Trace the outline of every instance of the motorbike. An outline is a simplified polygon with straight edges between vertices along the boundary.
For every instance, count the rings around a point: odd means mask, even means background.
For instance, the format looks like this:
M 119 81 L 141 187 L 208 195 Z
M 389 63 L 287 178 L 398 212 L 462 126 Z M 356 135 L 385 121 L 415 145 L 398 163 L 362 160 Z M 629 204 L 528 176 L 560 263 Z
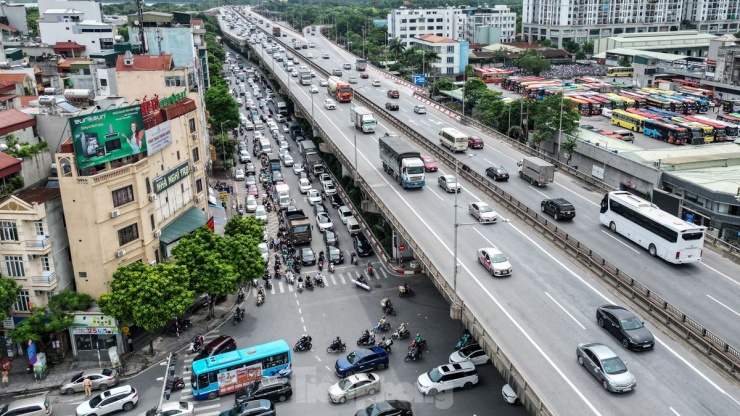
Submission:
M 265 299 L 265 292 L 263 288 L 261 286 L 257 294 L 257 306 L 261 306 L 264 303 Z
M 204 339 L 202 335 L 200 334 L 199 334 L 194 337 L 186 353 L 188 354 L 197 352 L 200 350 L 204 343 Z
M 166 385 L 166 389 L 171 390 L 178 390 L 182 389 L 186 386 L 182 377 L 174 376 L 170 376 L 167 380 Z
M 385 336 L 376 344 L 388 353 L 392 352 L 391 351 L 391 345 L 393 344 L 393 340 L 391 338 L 387 338 L 387 340 Z
M 459 340 L 456 345 L 455 348 L 456 351 L 474 342 L 474 340 L 472 336 L 468 330 L 466 328 L 463 335 Z
M 307 277 L 306 280 L 306 289 L 310 290 L 308 291 L 313 291 L 314 289 L 314 285 L 312 282 L 310 277 Z
M 375 345 L 375 337 L 374 333 L 370 333 L 369 331 L 364 331 L 360 338 L 359 338 L 357 342 L 357 346 L 370 346 Z
M 357 261 L 356 254 L 354 253 L 351 254 L 351 259 L 350 264 L 353 265 L 357 265 Z
M 324 262 L 323 260 L 319 260 L 318 263 L 318 267 L 319 271 L 322 271 L 323 269 Z
M 288 273 L 286 273 L 286 282 L 287 284 L 294 285 L 295 280 L 294 280 L 292 272 L 288 271 Z
M 396 313 L 394 309 L 392 304 L 388 298 L 385 298 L 381 300 L 381 306 L 383 311 L 385 315 L 391 315 L 396 316 Z
M 304 282 L 299 280 L 297 289 L 298 293 L 302 293 L 304 289 Z
M 403 298 L 406 297 L 411 297 L 415 296 L 415 292 L 411 289 L 409 288 L 407 284 L 398 287 L 399 291 L 399 297 Z
M 322 276 L 319 274 L 314 278 L 315 286 L 318 287 L 323 288 L 325 287 L 325 283 Z
M 412 341 L 408 348 L 410 350 L 414 349 L 414 348 L 418 347 L 423 350 L 428 350 L 427 345 L 427 341 L 425 340 L 421 340 L 418 344 L 416 340 L 416 339 Z
M 244 310 L 239 308 L 237 308 L 234 312 L 233 321 L 233 325 L 235 325 L 240 322 L 244 319 Z
M 373 270 L 373 266 L 370 264 L 368 264 L 367 268 L 367 272 L 368 276 L 373 276 L 374 272 Z
M 330 273 L 334 273 L 335 267 L 333 262 L 331 260 L 328 265 L 328 269 Z
M 423 352 L 422 354 L 422 349 L 418 347 L 415 347 L 409 350 L 407 355 L 404 359 L 405 362 L 411 361 L 411 360 L 415 361 L 422 358 Z
M 385 317 L 381 318 L 373 329 L 372 331 L 375 332 L 380 332 L 378 331 L 386 332 L 390 330 L 391 329 L 391 325 L 390 323 L 386 321 Z
M 396 331 L 391 334 L 392 339 L 404 339 L 410 336 L 410 332 L 407 330 L 405 326 L 406 324 L 402 323 L 398 328 Z
M 272 290 L 273 286 L 272 287 L 271 279 L 267 278 L 269 279 L 265 279 L 265 286 L 267 290 Z
M 346 351 L 346 344 L 342 342 L 340 341 L 342 340 L 334 340 L 328 348 L 327 346 L 327 353 L 342 352 Z
M 370 291 L 370 287 L 367 282 L 366 278 L 364 276 L 360 275 L 357 279 L 358 280 L 351 279 L 355 284 L 358 287 L 365 289 L 366 291 Z
M 237 303 L 240 303 L 244 301 L 245 297 L 245 291 L 243 287 L 240 287 L 240 288 L 237 295 Z
M 312 338 L 309 336 L 303 336 L 298 341 L 293 348 L 293 351 L 297 352 L 299 351 L 303 351 L 310 350 L 312 347 L 312 342 L 311 344 Z
M 243 204 L 239 204 L 237 208 L 237 211 L 238 215 L 243 215 L 244 213 L 244 206 Z

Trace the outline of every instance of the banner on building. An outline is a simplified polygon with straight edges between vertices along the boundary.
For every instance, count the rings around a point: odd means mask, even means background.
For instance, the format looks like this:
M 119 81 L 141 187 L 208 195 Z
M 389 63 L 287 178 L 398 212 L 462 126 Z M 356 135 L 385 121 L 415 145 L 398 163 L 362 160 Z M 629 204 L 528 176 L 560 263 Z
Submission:
M 162 150 L 171 144 L 173 140 L 172 135 L 171 121 L 168 120 L 160 124 L 145 131 L 145 134 L 147 146 L 147 154 L 150 156 Z
M 140 105 L 131 106 L 70 118 L 70 125 L 78 168 L 85 168 L 101 164 L 133 155 L 146 151 L 147 147 Z
M 154 179 L 153 184 L 154 192 L 158 194 L 164 191 L 170 187 L 174 185 L 181 180 L 186 178 L 190 173 L 190 167 L 187 161 L 161 176 Z

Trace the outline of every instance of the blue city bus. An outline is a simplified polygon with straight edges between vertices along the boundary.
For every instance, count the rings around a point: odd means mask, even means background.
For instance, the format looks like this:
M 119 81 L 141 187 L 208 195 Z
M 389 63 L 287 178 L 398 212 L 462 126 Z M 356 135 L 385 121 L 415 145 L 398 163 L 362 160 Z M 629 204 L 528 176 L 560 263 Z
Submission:
M 196 400 L 213 399 L 222 395 L 232 393 L 265 376 L 276 376 L 282 369 L 292 371 L 291 351 L 284 339 L 272 342 L 213 356 L 193 362 L 191 368 L 191 391 Z

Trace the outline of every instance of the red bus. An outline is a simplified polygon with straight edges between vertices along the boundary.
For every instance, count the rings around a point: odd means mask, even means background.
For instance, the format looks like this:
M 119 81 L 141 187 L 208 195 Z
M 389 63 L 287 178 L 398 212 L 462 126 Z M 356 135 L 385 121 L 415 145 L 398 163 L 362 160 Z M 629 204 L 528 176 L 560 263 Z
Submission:
M 494 68 L 474 68 L 474 76 L 484 81 L 484 83 L 499 83 L 503 81 L 505 75 L 513 73 L 512 71 L 501 71 Z
M 627 108 L 629 109 L 624 110 L 630 113 L 642 116 L 651 119 L 656 120 L 660 120 L 662 117 L 656 114 L 650 113 L 637 109 L 631 108 Z
M 720 123 L 702 118 L 698 118 L 693 116 L 685 116 L 684 119 L 688 121 L 699 123 L 712 127 L 714 131 L 715 136 L 714 137 L 715 141 L 726 141 L 726 126 L 724 123 Z
M 571 96 L 564 96 L 564 99 L 571 101 L 578 110 L 581 115 L 588 116 L 590 115 L 590 103 L 584 100 L 577 97 Z
M 684 86 L 696 88 L 700 87 L 698 82 L 682 79 L 671 79 L 671 82 L 674 82 L 680 84 L 683 88 Z

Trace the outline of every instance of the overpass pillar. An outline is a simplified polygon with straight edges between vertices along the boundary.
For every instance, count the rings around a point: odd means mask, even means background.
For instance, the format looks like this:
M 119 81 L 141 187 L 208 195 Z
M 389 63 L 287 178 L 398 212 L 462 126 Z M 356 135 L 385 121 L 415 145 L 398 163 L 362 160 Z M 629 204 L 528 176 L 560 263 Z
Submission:
M 381 214 L 381 211 L 377 206 L 372 200 L 363 198 L 361 202 L 361 207 L 363 211 L 377 214 Z

